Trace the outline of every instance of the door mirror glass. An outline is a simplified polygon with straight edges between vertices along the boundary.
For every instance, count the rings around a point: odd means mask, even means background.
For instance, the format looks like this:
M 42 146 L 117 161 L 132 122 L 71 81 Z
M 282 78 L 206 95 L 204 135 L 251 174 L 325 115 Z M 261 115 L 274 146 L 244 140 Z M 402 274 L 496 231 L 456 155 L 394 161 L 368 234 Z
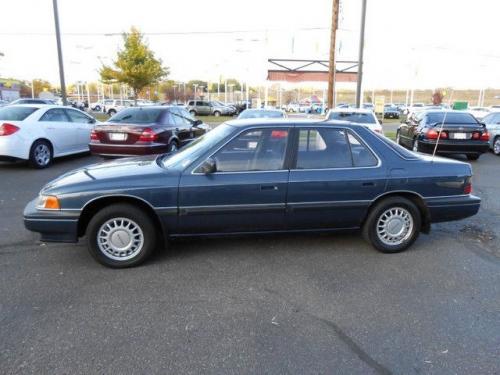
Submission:
M 200 120 L 194 120 L 192 124 L 196 127 L 202 124 L 203 122 Z
M 210 174 L 216 172 L 217 168 L 216 169 L 216 164 L 215 159 L 211 158 L 208 158 L 203 162 L 199 168 L 199 172 L 205 174 Z

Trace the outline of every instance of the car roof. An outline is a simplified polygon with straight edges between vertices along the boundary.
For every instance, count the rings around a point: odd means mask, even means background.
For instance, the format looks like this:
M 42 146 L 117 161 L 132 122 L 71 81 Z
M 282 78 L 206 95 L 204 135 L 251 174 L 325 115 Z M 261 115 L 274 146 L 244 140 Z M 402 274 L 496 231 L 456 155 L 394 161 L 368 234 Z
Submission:
M 354 123 L 348 121 L 316 119 L 317 120 L 305 119 L 292 119 L 270 118 L 260 118 L 256 119 L 240 119 L 230 120 L 225 123 L 235 127 L 243 127 L 258 126 L 262 125 L 266 126 L 273 125 L 277 125 L 304 126 L 331 125 L 345 126 L 354 127 L 365 128 L 364 126 Z
M 361 113 L 372 114 L 373 112 L 372 110 L 364 108 L 353 108 L 347 107 L 349 108 L 335 108 L 330 110 L 330 112 L 349 113 Z

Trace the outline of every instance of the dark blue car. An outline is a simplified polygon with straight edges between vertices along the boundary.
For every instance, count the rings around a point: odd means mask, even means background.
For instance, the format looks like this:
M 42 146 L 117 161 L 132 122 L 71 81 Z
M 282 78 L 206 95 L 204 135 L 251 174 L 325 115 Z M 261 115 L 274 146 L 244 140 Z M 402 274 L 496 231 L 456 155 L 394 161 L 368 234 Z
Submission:
M 110 267 L 124 267 L 136 265 L 145 260 L 159 244 L 165 243 L 169 238 L 190 236 L 274 232 L 299 232 L 361 229 L 365 239 L 381 252 L 392 253 L 402 251 L 412 244 L 421 232 L 429 232 L 431 223 L 465 218 L 477 213 L 481 200 L 471 194 L 471 166 L 465 163 L 415 154 L 362 126 L 339 122 L 268 120 L 239 120 L 223 124 L 174 153 L 121 160 L 88 166 L 68 173 L 46 185 L 38 198 L 29 203 L 24 212 L 25 228 L 40 233 L 43 241 L 75 242 L 86 234 L 90 253 L 98 261 Z

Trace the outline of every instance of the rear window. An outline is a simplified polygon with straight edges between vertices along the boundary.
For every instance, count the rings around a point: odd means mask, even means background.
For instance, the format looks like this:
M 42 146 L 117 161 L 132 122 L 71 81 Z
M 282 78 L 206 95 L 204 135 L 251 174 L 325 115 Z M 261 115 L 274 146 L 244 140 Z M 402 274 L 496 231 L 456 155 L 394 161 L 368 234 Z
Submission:
M 401 157 L 405 159 L 414 160 L 416 160 L 420 158 L 414 153 L 401 146 L 383 135 L 375 132 L 371 133 L 374 134 L 382 141 L 393 151 Z
M 331 120 L 339 120 L 352 122 L 356 123 L 367 124 L 372 124 L 376 123 L 373 114 L 369 113 L 349 112 L 330 112 L 328 119 Z
M 443 122 L 449 124 L 478 124 L 477 120 L 470 114 L 465 112 L 461 113 L 453 112 L 431 112 L 427 114 L 427 122 L 430 124 L 437 123 L 441 123 Z
M 138 107 L 134 108 L 128 108 L 121 111 L 109 119 L 108 122 L 113 123 L 121 123 L 144 124 L 153 123 L 157 122 L 161 114 L 164 109 L 160 108 L 153 108 Z
M 34 107 L 17 107 L 11 106 L 13 107 L 6 107 L 0 108 L 0 120 L 13 121 L 22 121 L 38 109 Z

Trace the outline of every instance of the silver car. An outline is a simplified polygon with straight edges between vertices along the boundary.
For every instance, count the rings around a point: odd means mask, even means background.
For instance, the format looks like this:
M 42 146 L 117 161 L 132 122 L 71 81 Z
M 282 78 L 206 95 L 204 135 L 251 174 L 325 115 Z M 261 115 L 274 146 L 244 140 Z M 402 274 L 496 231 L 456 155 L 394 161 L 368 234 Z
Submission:
M 500 112 L 492 112 L 483 118 L 482 122 L 486 124 L 487 129 L 490 135 L 489 141 L 490 147 L 493 150 L 494 154 L 500 156 Z

